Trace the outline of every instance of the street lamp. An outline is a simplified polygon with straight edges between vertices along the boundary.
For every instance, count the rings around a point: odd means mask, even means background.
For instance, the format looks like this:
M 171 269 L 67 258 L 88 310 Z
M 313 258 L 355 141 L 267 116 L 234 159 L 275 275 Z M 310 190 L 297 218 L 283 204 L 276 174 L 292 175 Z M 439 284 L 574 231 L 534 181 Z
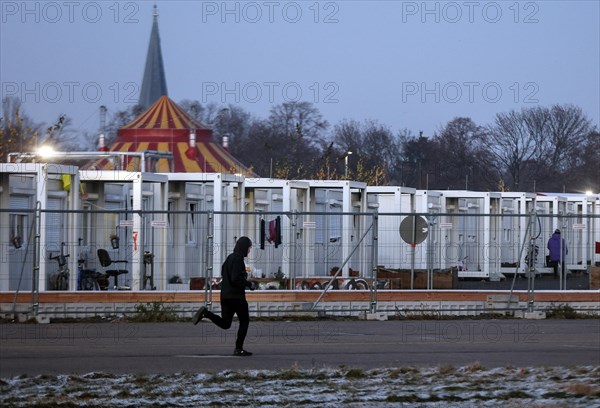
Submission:
M 352 153 L 352 151 L 347 151 L 344 157 L 345 165 L 345 177 L 347 180 L 348 176 L 348 158 Z
M 37 153 L 40 156 L 45 159 L 47 159 L 55 156 L 55 150 L 50 146 L 46 144 L 43 144 L 42 146 L 38 148 Z

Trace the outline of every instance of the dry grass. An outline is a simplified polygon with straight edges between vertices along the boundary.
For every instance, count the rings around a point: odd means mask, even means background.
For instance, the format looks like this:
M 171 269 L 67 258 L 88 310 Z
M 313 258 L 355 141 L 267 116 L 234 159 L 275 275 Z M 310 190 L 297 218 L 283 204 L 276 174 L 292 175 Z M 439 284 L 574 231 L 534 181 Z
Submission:
M 485 369 L 479 361 L 476 361 L 471 364 L 465 367 L 465 371 L 468 372 L 472 373 L 485 370 Z
M 574 383 L 566 384 L 565 390 L 566 392 L 580 396 L 596 396 L 600 397 L 600 389 L 591 385 L 578 382 Z
M 200 372 L 163 375 L 146 374 L 112 375 L 93 373 L 84 375 L 19 377 L 3 379 L 0 383 L 0 407 L 38 406 L 43 407 L 65 407 L 76 406 L 119 407 L 147 406 L 159 401 L 165 406 L 264 406 L 268 407 L 299 406 L 310 408 L 333 406 L 341 401 L 347 406 L 373 407 L 401 402 L 407 408 L 443 406 L 450 408 L 481 406 L 544 408 L 588 408 L 600 401 L 600 387 L 596 386 L 598 371 L 595 367 L 575 367 L 571 369 L 560 367 L 513 367 L 486 369 L 477 361 L 465 367 L 444 366 L 423 368 L 409 367 L 381 368 L 370 370 L 348 366 L 305 369 L 296 364 L 285 370 L 226 370 L 214 375 Z

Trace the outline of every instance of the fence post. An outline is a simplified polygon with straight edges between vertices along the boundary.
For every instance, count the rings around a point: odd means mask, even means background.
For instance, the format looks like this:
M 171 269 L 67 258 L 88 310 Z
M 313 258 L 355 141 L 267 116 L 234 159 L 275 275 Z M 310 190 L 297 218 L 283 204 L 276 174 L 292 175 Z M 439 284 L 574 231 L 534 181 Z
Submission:
M 530 231 L 530 240 L 528 254 L 527 277 L 528 281 L 527 298 L 528 298 L 527 305 L 528 312 L 534 312 L 534 300 L 536 265 L 537 257 L 536 250 L 535 246 L 536 238 L 533 233 L 533 228 L 535 224 L 536 218 L 536 213 L 535 208 L 531 213 L 529 217 L 529 223 L 528 228 Z
M 297 258 L 296 260 L 297 252 L 297 245 L 298 231 L 297 227 L 298 219 L 298 211 L 294 208 L 292 215 L 292 239 L 290 253 L 290 260 L 287 261 L 290 263 L 289 273 L 290 272 L 289 280 L 288 289 L 294 290 L 295 286 L 296 272 Z
M 214 229 L 214 223 L 213 212 L 209 211 L 207 215 L 207 237 L 205 251 L 205 269 L 204 267 L 205 275 L 205 303 L 208 309 L 212 311 L 212 279 L 213 273 Z
M 373 228 L 372 233 L 372 241 L 371 245 L 372 249 L 371 257 L 372 261 L 371 278 L 370 305 L 371 313 L 376 313 L 377 309 L 377 289 L 378 259 L 378 212 L 374 211 L 372 218 L 372 224 Z

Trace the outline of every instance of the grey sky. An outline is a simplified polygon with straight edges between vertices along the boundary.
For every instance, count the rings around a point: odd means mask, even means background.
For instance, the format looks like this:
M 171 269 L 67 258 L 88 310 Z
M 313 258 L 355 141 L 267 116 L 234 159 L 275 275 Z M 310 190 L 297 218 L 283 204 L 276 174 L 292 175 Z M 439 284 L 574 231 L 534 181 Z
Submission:
M 158 2 L 160 35 L 170 97 L 177 102 L 186 99 L 239 105 L 257 116 L 266 117 L 272 105 L 299 98 L 313 102 L 333 125 L 343 119 L 376 119 L 396 130 L 407 128 L 417 135 L 421 129 L 428 136 L 455 116 L 469 116 L 479 124 L 490 124 L 496 113 L 528 106 L 572 103 L 581 107 L 597 127 L 600 121 L 600 2 L 595 1 L 460 1 L 456 2 L 388 1 L 302 1 L 292 2 L 180 1 Z M 1 0 L 0 77 L 2 97 L 20 96 L 26 112 L 37 121 L 51 122 L 63 112 L 74 119 L 74 127 L 94 131 L 98 128 L 99 105 L 107 105 L 109 114 L 137 102 L 152 21 L 151 1 L 60 1 L 30 2 Z

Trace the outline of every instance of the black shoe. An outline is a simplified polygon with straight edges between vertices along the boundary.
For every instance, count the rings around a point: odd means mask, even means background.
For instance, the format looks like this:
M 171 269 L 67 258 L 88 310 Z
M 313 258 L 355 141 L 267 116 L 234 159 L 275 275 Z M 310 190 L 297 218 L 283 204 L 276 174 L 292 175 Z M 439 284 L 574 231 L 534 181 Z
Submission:
M 192 320 L 194 325 L 197 325 L 199 322 L 201 320 L 206 316 L 206 312 L 209 310 L 204 306 L 202 306 L 194 315 Z
M 233 355 L 236 356 L 251 356 L 253 353 L 247 351 L 242 349 L 235 349 Z

